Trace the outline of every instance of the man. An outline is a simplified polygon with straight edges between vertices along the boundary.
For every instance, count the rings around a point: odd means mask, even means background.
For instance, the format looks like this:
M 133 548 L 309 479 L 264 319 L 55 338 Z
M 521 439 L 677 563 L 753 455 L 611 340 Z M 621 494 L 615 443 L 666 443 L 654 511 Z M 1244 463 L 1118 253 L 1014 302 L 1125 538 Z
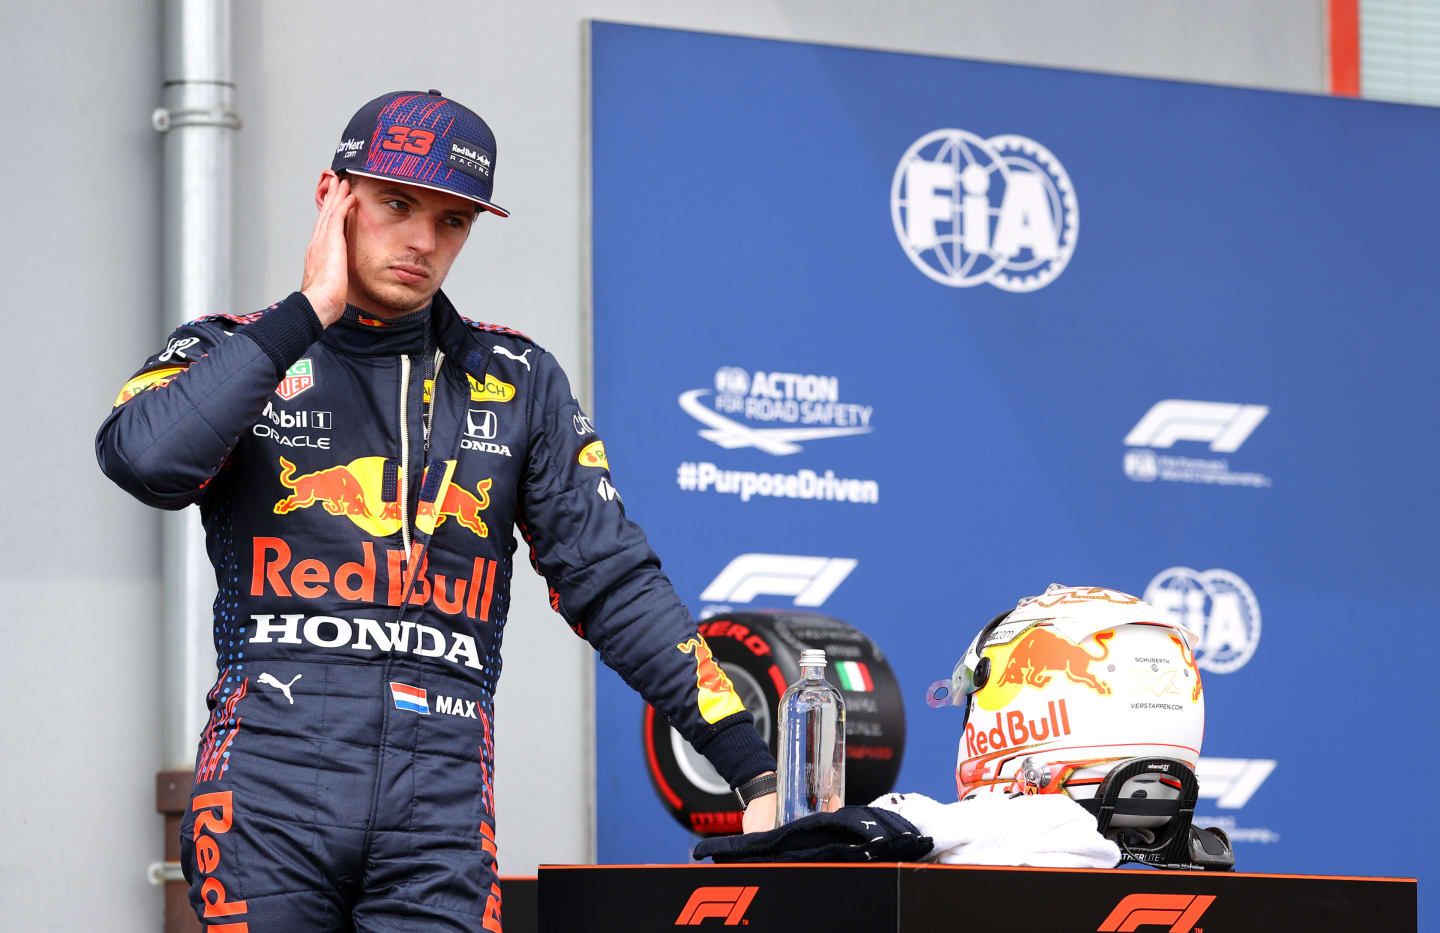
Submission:
M 499 931 L 501 892 L 495 881 L 493 705 L 517 525 L 530 545 L 531 562 L 550 584 L 550 604 L 691 741 L 746 800 L 745 830 L 768 829 L 774 821 L 773 760 L 612 485 L 603 446 L 554 358 L 517 331 L 461 318 L 439 287 L 481 215 L 509 216 L 492 199 L 495 137 L 477 114 L 433 91 L 386 94 L 355 114 L 315 192 L 319 215 L 307 251 L 301 289 L 263 312 L 241 316 L 209 314 L 179 328 L 122 391 L 96 440 L 100 466 L 115 482 L 147 504 L 172 510 L 199 503 L 219 586 L 214 622 L 220 674 L 209 695 L 210 721 L 200 741 L 191 808 L 182 827 L 182 859 L 197 914 L 210 930 Z

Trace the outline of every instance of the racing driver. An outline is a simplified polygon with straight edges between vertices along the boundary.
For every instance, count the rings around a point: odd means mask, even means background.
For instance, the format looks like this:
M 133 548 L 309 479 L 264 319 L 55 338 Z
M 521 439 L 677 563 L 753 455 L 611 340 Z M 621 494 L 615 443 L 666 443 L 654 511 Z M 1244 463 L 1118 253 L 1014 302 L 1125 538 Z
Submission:
M 213 611 L 219 675 L 208 697 L 210 718 L 199 742 L 191 804 L 182 827 L 182 864 L 201 925 L 212 931 L 500 931 L 494 823 L 493 705 L 518 525 L 557 611 L 741 793 L 746 832 L 774 826 L 773 759 L 611 482 L 605 450 L 555 358 L 518 331 L 463 318 L 439 288 L 475 222 L 509 214 L 492 200 L 497 145 L 489 126 L 472 111 L 433 90 L 384 94 L 355 113 L 316 189 L 319 216 L 306 252 L 301 289 L 263 311 L 247 315 L 207 314 L 180 327 L 125 385 L 96 437 L 99 465 L 114 482 L 146 504 L 168 510 L 198 503 L 219 588 Z

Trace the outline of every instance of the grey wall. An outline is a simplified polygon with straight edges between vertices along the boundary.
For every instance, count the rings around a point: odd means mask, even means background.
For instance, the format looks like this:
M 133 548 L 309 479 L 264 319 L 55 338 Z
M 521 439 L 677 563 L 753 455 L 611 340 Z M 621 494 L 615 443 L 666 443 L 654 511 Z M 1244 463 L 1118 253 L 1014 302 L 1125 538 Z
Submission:
M 0 546 L 0 568 L 12 597 L 0 619 L 6 651 L 0 658 L 0 903 L 6 929 L 69 930 L 99 922 L 115 932 L 157 929 L 160 901 L 141 873 L 161 850 L 151 782 L 159 757 L 158 518 L 103 481 L 94 465 L 90 438 L 122 381 L 173 323 L 158 320 L 158 140 L 147 114 L 160 100 L 158 0 L 105 4 L 59 1 L 0 9 L 0 71 L 9 100 L 3 170 L 13 211 L 0 236 L 11 307 L 7 322 L 12 374 L 3 417 L 10 531 Z M 543 4 L 353 0 L 343 10 L 311 0 L 246 0 L 235 5 L 237 106 L 245 120 L 237 158 L 237 308 L 257 309 L 297 287 L 313 214 L 312 189 L 351 111 L 369 97 L 396 87 L 439 88 L 482 112 L 500 137 L 496 196 L 515 216 L 478 225 L 446 288 L 467 315 L 522 328 L 555 352 L 587 395 L 584 19 L 592 18 L 1291 90 L 1322 91 L 1326 58 L 1322 0 L 1213 0 L 1206 2 L 958 0 L 736 0 L 679 4 L 657 0 L 547 0 Z M 589 684 L 591 655 L 549 610 L 538 577 L 519 572 L 498 711 L 500 864 L 506 873 L 530 872 L 538 862 L 582 861 L 592 852 L 590 695 L 552 691 L 551 684 Z M 595 412 L 600 428 L 624 412 Z
M 155 723 L 160 642 L 154 618 L 158 601 L 158 517 L 99 481 L 90 439 L 122 382 L 155 340 L 155 294 L 159 265 L 158 140 L 148 124 L 160 81 L 158 3 L 142 2 L 125 12 L 107 7 L 97 24 L 87 3 L 0 4 L 0 87 L 5 88 L 8 143 L 0 147 L 0 174 L 11 210 L 0 230 L 0 253 L 6 290 L 7 399 L 0 409 L 0 485 L 8 499 L 0 565 L 6 599 L 0 614 L 0 710 L 0 927 L 19 931 L 74 930 L 92 924 L 136 931 L 156 928 L 160 906 L 143 870 L 159 854 L 160 822 L 154 811 L 154 776 L 160 743 Z

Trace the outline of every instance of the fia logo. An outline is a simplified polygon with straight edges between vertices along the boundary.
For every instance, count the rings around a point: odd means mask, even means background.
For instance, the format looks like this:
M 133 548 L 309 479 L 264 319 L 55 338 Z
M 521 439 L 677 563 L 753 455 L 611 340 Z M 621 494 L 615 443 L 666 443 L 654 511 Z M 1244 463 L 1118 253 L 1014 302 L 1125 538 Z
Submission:
M 1046 286 L 1061 273 L 1074 253 L 1079 223 L 1078 206 L 1072 181 L 1056 157 L 1039 142 L 1009 133 L 984 139 L 963 129 L 940 129 L 927 134 L 913 143 L 901 158 L 892 179 L 891 210 L 895 234 L 911 262 L 932 280 L 955 288 L 988 283 L 1009 292 L 1029 292 Z
M 1261 634 L 1261 613 L 1255 595 L 1246 582 L 1235 573 L 1220 568 L 1201 572 L 1185 567 L 1173 567 L 1160 572 L 1147 586 L 1143 599 L 1199 636 L 1194 656 L 1199 667 L 1217 673 L 1231 673 L 1243 667 L 1255 653 Z

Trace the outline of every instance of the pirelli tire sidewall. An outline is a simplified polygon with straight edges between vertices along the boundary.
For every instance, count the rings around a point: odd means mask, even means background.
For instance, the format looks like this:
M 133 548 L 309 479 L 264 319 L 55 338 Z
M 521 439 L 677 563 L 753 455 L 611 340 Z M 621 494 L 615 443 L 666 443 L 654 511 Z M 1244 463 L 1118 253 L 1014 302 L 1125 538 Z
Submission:
M 699 628 L 723 671 L 727 674 L 773 753 L 777 747 L 779 698 L 798 677 L 801 649 L 824 648 L 827 657 L 826 680 L 841 690 L 846 706 L 846 803 L 862 805 L 892 790 L 901 766 L 905 737 L 905 715 L 898 681 L 879 647 L 855 626 L 820 613 L 750 611 L 717 613 L 701 622 Z M 740 831 L 741 809 L 728 784 L 647 704 L 642 724 L 647 771 L 662 803 L 682 826 L 700 835 L 723 835 Z M 837 664 L 854 661 L 842 675 Z

